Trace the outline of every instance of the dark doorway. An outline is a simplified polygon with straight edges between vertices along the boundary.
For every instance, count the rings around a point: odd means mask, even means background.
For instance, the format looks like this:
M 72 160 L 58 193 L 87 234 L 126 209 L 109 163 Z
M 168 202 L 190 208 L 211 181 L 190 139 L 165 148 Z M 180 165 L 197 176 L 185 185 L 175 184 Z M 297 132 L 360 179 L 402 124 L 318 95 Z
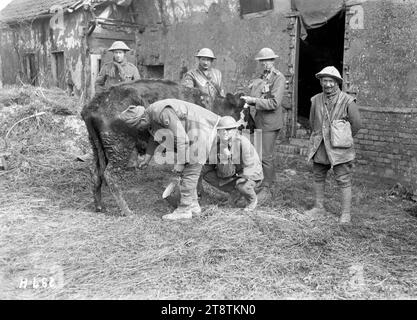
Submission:
M 27 53 L 25 57 L 25 72 L 28 82 L 32 85 L 36 86 L 37 84 L 37 70 L 35 60 L 35 54 L 33 53 Z
M 54 66 L 52 67 L 55 68 L 55 74 L 54 78 L 55 82 L 55 86 L 64 89 L 66 88 L 65 79 L 65 68 L 64 53 L 60 51 L 61 52 L 53 52 L 52 54 Z
M 345 11 L 341 10 L 336 16 L 331 19 L 324 25 L 318 28 L 307 30 L 307 36 L 304 40 L 300 39 L 299 54 L 298 81 L 298 122 L 304 127 L 308 127 L 308 121 L 311 104 L 311 97 L 323 91 L 317 78 L 315 78 L 315 74 L 327 66 L 335 66 L 342 75 L 344 47 L 345 17 Z
M 164 65 L 145 65 L 145 73 L 144 78 L 153 79 L 163 79 L 164 77 Z

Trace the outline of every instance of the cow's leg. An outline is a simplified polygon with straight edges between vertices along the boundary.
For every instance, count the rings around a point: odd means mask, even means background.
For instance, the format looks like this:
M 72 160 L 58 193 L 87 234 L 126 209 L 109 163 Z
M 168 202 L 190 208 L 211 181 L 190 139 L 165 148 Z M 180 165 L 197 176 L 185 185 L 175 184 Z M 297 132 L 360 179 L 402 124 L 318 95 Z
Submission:
M 94 157 L 94 162 L 90 170 L 91 175 L 93 184 L 93 191 L 95 210 L 97 212 L 103 212 L 104 210 L 102 203 L 102 197 L 101 190 L 103 179 L 103 177 L 100 171 L 99 165 L 98 158 Z
M 111 166 L 107 166 L 105 171 L 104 172 L 104 177 L 112 195 L 113 195 L 117 204 L 120 209 L 123 216 L 128 216 L 133 214 L 133 213 L 129 208 L 124 198 L 120 188 L 117 182 L 117 180 L 114 168 L 110 165 Z
M 125 168 L 130 155 L 134 146 L 134 143 L 125 138 L 112 134 L 109 132 L 102 132 L 100 136 L 104 147 L 104 151 L 107 159 L 107 165 L 103 173 L 104 178 L 109 189 L 121 211 L 121 215 L 126 216 L 134 214 L 129 208 L 124 198 L 118 182 L 119 172 Z
M 92 118 L 90 118 L 85 120 L 89 137 L 89 141 L 92 148 L 93 154 L 93 159 L 92 163 L 90 167 L 90 172 L 92 183 L 92 188 L 94 200 L 95 210 L 97 212 L 102 212 L 103 210 L 101 192 L 101 188 L 102 184 L 103 174 L 106 164 L 103 147 L 96 130 L 93 125 Z

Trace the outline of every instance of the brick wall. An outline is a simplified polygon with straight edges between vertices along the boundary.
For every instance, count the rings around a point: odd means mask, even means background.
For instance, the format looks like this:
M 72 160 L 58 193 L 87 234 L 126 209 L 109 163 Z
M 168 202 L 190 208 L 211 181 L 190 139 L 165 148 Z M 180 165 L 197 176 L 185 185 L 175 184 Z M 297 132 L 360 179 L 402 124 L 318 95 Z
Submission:
M 393 178 L 409 186 L 414 190 L 417 190 L 417 109 L 389 109 L 361 108 L 361 114 L 363 123 L 362 128 L 355 138 L 358 169 L 363 171 L 369 174 L 389 178 Z

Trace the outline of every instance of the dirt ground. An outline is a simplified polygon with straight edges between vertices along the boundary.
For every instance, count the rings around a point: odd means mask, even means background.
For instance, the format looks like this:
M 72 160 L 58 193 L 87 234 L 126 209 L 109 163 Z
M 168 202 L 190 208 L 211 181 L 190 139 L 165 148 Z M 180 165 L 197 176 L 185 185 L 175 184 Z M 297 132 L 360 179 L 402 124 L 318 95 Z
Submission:
M 313 205 L 312 169 L 301 160 L 281 158 L 277 161 L 278 172 L 272 201 L 249 215 L 239 209 L 217 204 L 213 196 L 214 190 L 206 187 L 209 193 L 202 202 L 203 213 L 188 222 L 166 222 L 160 217 L 172 210 L 160 196 L 170 176 L 170 167 L 150 166 L 147 171 L 126 172 L 124 188 L 126 198 L 135 215 L 121 218 L 108 189 L 104 187 L 105 214 L 93 212 L 89 163 L 75 160 L 77 155 L 88 152 L 88 143 L 77 112 L 66 114 L 59 113 L 46 101 L 3 103 L 0 95 L 0 135 L 4 136 L 13 123 L 35 112 L 46 111 L 44 116 L 29 119 L 16 126 L 9 135 L 9 170 L 0 172 L 0 299 L 417 299 L 417 204 L 404 198 L 392 185 L 369 179 L 361 174 L 356 174 L 353 191 L 353 224 L 347 227 L 340 227 L 337 222 L 340 207 L 338 190 L 331 175 L 326 186 L 326 207 L 330 213 L 318 221 L 308 220 L 302 212 Z

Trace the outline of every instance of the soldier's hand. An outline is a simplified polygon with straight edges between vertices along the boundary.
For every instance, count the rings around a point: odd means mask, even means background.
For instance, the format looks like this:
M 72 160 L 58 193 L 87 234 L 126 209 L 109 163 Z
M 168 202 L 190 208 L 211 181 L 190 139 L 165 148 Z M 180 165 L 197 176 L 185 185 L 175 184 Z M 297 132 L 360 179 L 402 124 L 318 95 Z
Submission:
M 185 167 L 185 165 L 183 164 L 175 164 L 173 170 L 174 173 L 182 173 Z
M 139 163 L 138 168 L 141 169 L 146 169 L 152 158 L 152 155 L 148 154 L 145 154 L 144 159 Z
M 141 161 L 138 165 L 138 168 L 142 170 L 147 168 L 149 163 L 150 162 L 148 162 L 145 160 Z
M 246 102 L 244 103 L 251 104 L 255 104 L 256 102 L 256 98 L 249 96 L 241 96 L 240 98 L 244 100 Z

